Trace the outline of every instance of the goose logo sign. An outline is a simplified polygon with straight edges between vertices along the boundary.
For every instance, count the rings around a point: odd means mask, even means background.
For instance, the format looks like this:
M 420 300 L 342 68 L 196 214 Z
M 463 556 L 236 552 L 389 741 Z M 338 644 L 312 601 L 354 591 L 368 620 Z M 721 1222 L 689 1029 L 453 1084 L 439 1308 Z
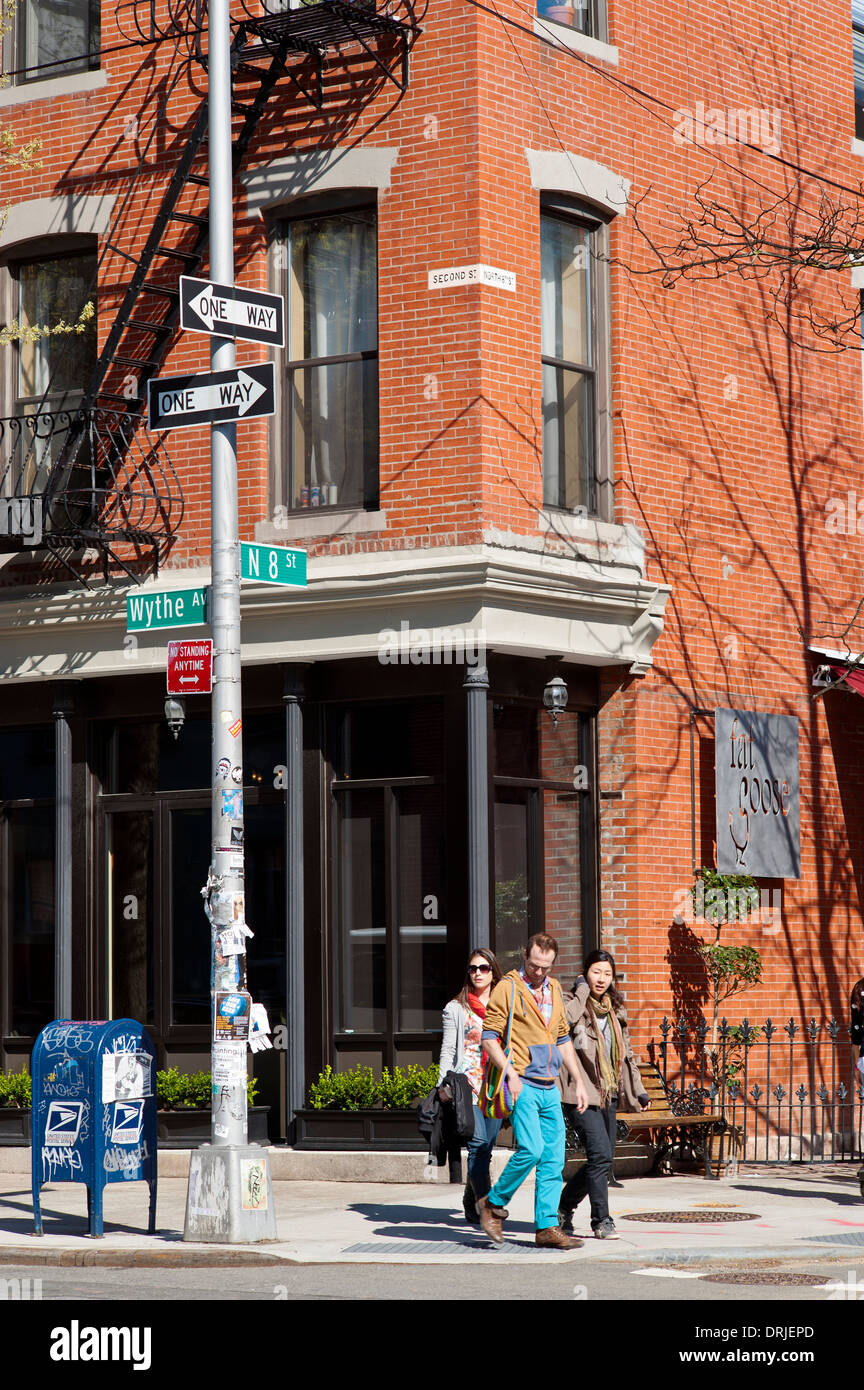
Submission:
M 800 873 L 799 720 L 794 717 L 730 709 L 715 710 L 715 758 L 717 869 L 722 874 L 750 874 L 757 877 L 799 879 Z

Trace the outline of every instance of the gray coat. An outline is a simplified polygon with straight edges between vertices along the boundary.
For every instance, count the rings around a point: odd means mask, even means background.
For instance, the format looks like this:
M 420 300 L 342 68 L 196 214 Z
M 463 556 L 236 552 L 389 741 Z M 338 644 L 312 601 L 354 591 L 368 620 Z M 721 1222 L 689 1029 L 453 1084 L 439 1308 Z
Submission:
M 599 1043 L 595 1014 L 587 1005 L 590 988 L 586 980 L 580 979 L 574 991 L 564 996 L 565 1010 L 570 1027 L 570 1033 L 584 1076 L 589 1105 L 600 1107 L 601 1101 L 597 1055 Z M 624 1043 L 625 1055 L 621 1075 L 618 1106 L 620 1111 L 637 1112 L 642 1108 L 639 1097 L 647 1099 L 638 1066 L 631 1047 L 625 1012 L 620 1010 L 617 1015 Z M 565 1068 L 561 1068 L 558 1081 L 564 1103 L 576 1103 L 575 1088 Z
M 447 1072 L 451 1070 L 458 1072 L 463 1071 L 465 1026 L 468 1018 L 467 1012 L 454 998 L 445 1007 L 442 1013 L 442 1024 L 443 1032 L 437 1085 L 441 1085 Z

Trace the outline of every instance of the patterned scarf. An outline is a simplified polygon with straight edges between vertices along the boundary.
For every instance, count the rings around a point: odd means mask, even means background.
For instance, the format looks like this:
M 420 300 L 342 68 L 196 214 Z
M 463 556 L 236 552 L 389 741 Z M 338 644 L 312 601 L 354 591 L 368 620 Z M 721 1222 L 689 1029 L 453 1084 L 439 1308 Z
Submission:
M 590 993 L 587 1001 L 595 1016 L 598 1041 L 598 1053 L 599 1077 L 602 1106 L 606 1105 L 610 1095 L 619 1090 L 619 1081 L 624 1053 L 623 1039 L 619 1023 L 608 995 L 604 995 L 599 1001 Z M 605 1016 L 609 1019 L 611 1035 L 611 1055 L 607 1047 L 603 1029 L 600 1025 L 600 1019 Z
M 482 1020 L 485 1018 L 486 1006 L 477 995 L 469 991 L 467 995 L 467 1000 L 472 1011 Z

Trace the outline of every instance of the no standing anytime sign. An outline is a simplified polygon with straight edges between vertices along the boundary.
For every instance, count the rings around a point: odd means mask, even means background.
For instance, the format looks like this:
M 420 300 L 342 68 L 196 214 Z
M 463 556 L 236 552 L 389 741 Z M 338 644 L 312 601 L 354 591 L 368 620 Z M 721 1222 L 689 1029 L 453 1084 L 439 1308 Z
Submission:
M 168 642 L 167 690 L 169 694 L 183 695 L 188 694 L 208 694 L 212 692 L 212 638 L 192 640 L 176 640 Z

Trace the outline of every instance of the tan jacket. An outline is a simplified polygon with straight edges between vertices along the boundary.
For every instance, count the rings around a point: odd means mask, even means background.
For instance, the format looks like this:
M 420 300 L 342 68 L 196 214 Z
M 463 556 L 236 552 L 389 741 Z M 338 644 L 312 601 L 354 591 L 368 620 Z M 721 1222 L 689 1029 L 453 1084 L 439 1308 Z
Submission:
M 599 1043 L 595 1016 L 587 1004 L 590 988 L 587 982 L 581 976 L 574 991 L 564 996 L 565 1011 L 570 1028 L 570 1033 L 584 1076 L 589 1105 L 601 1106 L 601 1099 L 597 1054 Z M 637 1063 L 632 1051 L 625 1013 L 622 1009 L 617 1015 L 624 1042 L 625 1054 L 621 1075 L 618 1105 L 618 1111 L 637 1112 L 641 1110 L 639 1096 L 646 1096 Z M 562 1067 L 558 1081 L 564 1103 L 576 1103 L 575 1088 L 566 1070 Z
M 509 1050 L 512 1064 L 519 1075 L 530 1082 L 548 1085 L 557 1079 L 563 1061 L 557 1044 L 568 1041 L 568 1025 L 561 988 L 557 980 L 550 978 L 553 1008 L 548 1028 L 531 992 L 518 970 L 513 970 L 503 977 L 492 991 L 487 1004 L 482 1035 L 483 1039 L 494 1037 L 504 1046 L 512 998 L 513 1010 Z

